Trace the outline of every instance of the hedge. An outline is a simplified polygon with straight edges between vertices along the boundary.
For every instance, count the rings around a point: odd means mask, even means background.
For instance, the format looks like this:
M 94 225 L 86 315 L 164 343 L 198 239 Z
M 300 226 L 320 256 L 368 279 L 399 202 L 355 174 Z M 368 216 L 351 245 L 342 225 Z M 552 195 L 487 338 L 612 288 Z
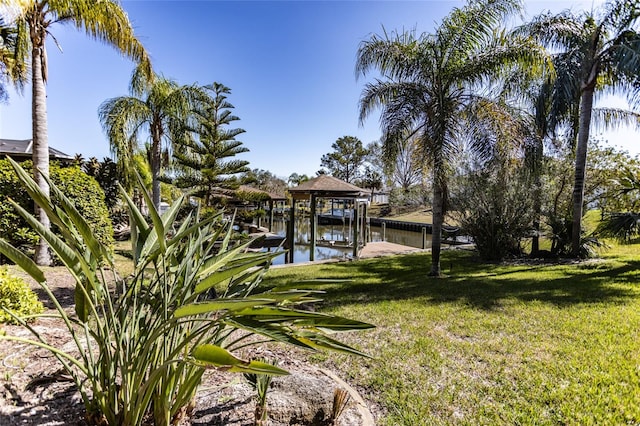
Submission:
M 103 243 L 109 246 L 113 246 L 113 230 L 103 191 L 95 179 L 85 173 L 77 166 L 64 167 L 53 161 L 50 165 L 50 176 L 52 180 L 74 204 L 82 216 L 89 222 L 97 238 Z M 31 255 L 37 238 L 36 234 L 8 202 L 9 197 L 29 211 L 33 211 L 33 202 L 18 181 L 14 171 L 6 159 L 1 159 L 0 164 L 0 235 L 10 243 Z M 31 173 L 32 169 L 32 161 L 26 161 L 21 164 L 23 168 Z

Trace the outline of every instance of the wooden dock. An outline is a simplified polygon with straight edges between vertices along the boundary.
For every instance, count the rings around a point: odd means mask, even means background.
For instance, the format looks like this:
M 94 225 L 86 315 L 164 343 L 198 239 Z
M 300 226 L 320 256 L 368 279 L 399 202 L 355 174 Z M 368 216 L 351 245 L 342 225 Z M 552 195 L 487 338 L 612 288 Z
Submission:
M 423 249 L 387 242 L 369 242 L 362 249 L 359 254 L 359 259 L 370 258 L 393 255 L 405 254 L 424 251 Z

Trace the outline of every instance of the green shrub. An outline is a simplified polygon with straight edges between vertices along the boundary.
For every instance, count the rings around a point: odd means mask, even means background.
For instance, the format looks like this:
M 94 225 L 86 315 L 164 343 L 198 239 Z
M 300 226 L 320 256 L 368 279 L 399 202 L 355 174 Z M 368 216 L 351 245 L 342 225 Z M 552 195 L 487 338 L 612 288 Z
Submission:
M 30 209 L 33 203 L 27 193 L 19 183 L 17 176 L 7 160 L 2 159 L 0 162 L 0 234 L 15 246 L 25 253 L 32 249 L 38 238 L 36 233 L 28 226 L 26 222 L 15 210 L 8 202 L 8 198 L 10 198 L 21 206 Z M 23 167 L 31 169 L 32 164 L 30 161 L 24 163 Z
M 485 170 L 470 171 L 465 175 L 464 181 L 453 200 L 456 211 L 454 215 L 458 220 L 464 234 L 472 237 L 480 256 L 483 260 L 498 261 L 510 256 L 518 256 L 522 254 L 521 241 L 531 233 L 533 218 L 533 207 L 526 173 L 519 170 L 503 170 L 489 167 Z
M 266 211 L 263 209 L 248 210 L 242 209 L 237 211 L 237 215 L 242 222 L 249 223 L 253 223 L 256 218 L 262 218 L 266 216 Z
M 62 167 L 53 161 L 50 166 L 50 175 L 52 182 L 58 186 L 68 196 L 80 213 L 88 222 L 95 233 L 96 238 L 102 243 L 108 246 L 113 246 L 113 231 L 105 201 L 104 193 L 95 179 L 82 172 L 79 167 Z M 22 217 L 15 210 L 7 200 L 10 199 L 29 211 L 32 211 L 33 202 L 24 188 L 19 182 L 16 174 L 7 160 L 3 158 L 0 162 L 0 234 L 11 244 L 27 254 L 32 253 L 34 245 L 37 241 L 38 236 Z M 31 174 L 32 166 L 32 161 L 26 161 L 20 165 Z M 55 233 L 57 228 L 53 228 Z
M 79 167 L 62 167 L 54 166 L 51 170 L 51 175 L 53 183 L 72 201 L 75 207 L 91 227 L 95 236 L 98 241 L 107 246 L 113 245 L 113 231 L 108 208 L 106 205 L 104 192 L 96 180 L 82 171 Z
M 102 162 L 98 161 L 94 156 L 81 166 L 83 171 L 88 175 L 94 178 L 104 192 L 105 196 L 105 202 L 108 209 L 112 212 L 115 210 L 120 199 L 117 184 L 118 180 L 117 164 L 110 159 L 111 158 L 105 157 Z
M 30 288 L 28 284 L 22 279 L 9 274 L 6 268 L 0 268 L 0 323 L 15 323 L 17 322 L 12 315 L 7 312 L 8 311 L 19 317 L 26 317 L 42 313 L 44 309 L 43 304 L 39 301 L 37 296 Z

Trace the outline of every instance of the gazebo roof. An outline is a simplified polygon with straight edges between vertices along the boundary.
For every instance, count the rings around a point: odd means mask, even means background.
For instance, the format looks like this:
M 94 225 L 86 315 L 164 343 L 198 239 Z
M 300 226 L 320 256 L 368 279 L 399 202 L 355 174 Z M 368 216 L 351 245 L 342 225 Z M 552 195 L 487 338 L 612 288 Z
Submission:
M 293 188 L 288 189 L 294 199 L 303 199 L 313 194 L 319 197 L 332 198 L 357 198 L 366 196 L 368 191 L 332 176 L 326 175 L 320 175 L 317 177 L 309 180 Z

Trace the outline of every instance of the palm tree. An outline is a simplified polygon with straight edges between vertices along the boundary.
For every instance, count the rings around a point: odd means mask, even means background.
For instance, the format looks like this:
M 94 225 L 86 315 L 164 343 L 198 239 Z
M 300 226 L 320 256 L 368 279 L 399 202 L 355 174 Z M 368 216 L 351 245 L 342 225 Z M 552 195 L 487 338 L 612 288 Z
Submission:
M 300 174 L 293 172 L 287 179 L 287 184 L 291 187 L 297 186 L 309 180 L 310 180 L 309 176 L 305 174 L 299 175 Z
M 163 165 L 163 153 L 172 148 L 175 140 L 182 138 L 188 126 L 194 100 L 201 92 L 193 86 L 181 86 L 171 80 L 155 75 L 148 80 L 139 69 L 135 69 L 130 86 L 130 96 L 111 98 L 102 103 L 99 109 L 99 117 L 104 130 L 108 137 L 112 151 L 116 157 L 120 173 L 126 185 L 132 181 L 132 158 L 140 146 L 139 136 L 146 136 L 149 140 L 149 156 L 152 179 L 152 202 L 158 209 L 161 201 L 160 190 L 160 181 Z
M 20 2 L 21 8 L 15 19 L 15 26 L 17 30 L 17 45 L 19 51 L 15 57 L 26 62 L 26 58 L 30 57 L 32 93 L 32 129 L 34 177 L 39 187 L 48 195 L 49 189 L 46 179 L 49 175 L 49 157 L 46 98 L 47 68 L 46 41 L 48 37 L 53 37 L 50 30 L 54 24 L 69 24 L 85 31 L 88 36 L 112 46 L 122 54 L 142 64 L 145 70 L 150 73 L 150 64 L 148 56 L 142 45 L 136 38 L 132 27 L 125 12 L 116 0 L 77 0 L 71 1 L 25 0 Z M 51 263 L 45 239 L 41 239 L 36 248 L 35 261 L 42 266 Z M 49 220 L 43 209 L 36 205 L 36 215 L 44 227 L 49 228 Z
M 622 175 L 616 181 L 617 187 L 610 196 L 614 197 L 625 198 L 629 201 L 628 207 L 630 211 L 626 212 L 615 212 L 607 214 L 600 223 L 596 230 L 596 234 L 602 236 L 615 238 L 623 242 L 629 242 L 634 238 L 640 237 L 640 213 L 637 211 L 640 206 L 640 173 L 628 167 L 627 169 L 622 171 Z
M 356 74 L 364 76 L 370 70 L 380 71 L 382 78 L 366 85 L 360 100 L 360 121 L 377 108 L 381 107 L 382 142 L 386 152 L 392 154 L 399 141 L 411 134 L 415 135 L 426 155 L 433 178 L 433 229 L 431 275 L 440 276 L 441 233 L 445 210 L 445 200 L 450 164 L 464 139 L 468 139 L 469 148 L 479 153 L 488 153 L 491 139 L 466 137 L 465 123 L 478 124 L 494 112 L 503 111 L 498 105 L 476 90 L 480 85 L 501 74 L 508 65 L 520 62 L 533 63 L 544 56 L 542 51 L 528 39 L 515 37 L 507 41 L 503 33 L 496 34 L 496 28 L 510 16 L 521 11 L 521 2 L 509 0 L 482 0 L 468 3 L 465 7 L 455 9 L 443 21 L 433 34 L 422 34 L 419 38 L 410 32 L 372 37 L 358 48 Z M 536 67 L 529 67 L 530 71 L 536 71 Z
M 0 101 L 4 101 L 8 97 L 5 84 L 11 82 L 15 84 L 18 89 L 22 89 L 26 81 L 28 72 L 25 59 L 19 57 L 21 49 L 18 47 L 17 30 L 16 26 L 7 25 L 4 19 L 0 15 Z
M 567 80 L 566 91 L 579 90 L 579 116 L 575 157 L 575 172 L 572 205 L 572 254 L 578 257 L 580 250 L 587 150 L 593 113 L 594 94 L 598 90 L 605 90 L 609 93 L 626 95 L 632 105 L 640 103 L 640 87 L 638 83 L 640 76 L 640 36 L 634 27 L 640 12 L 640 0 L 618 0 L 608 3 L 597 15 L 593 10 L 577 16 L 568 11 L 556 15 L 542 14 L 523 27 L 526 32 L 533 35 L 544 45 L 555 50 L 561 50 L 573 67 L 572 78 Z M 608 109 L 602 109 L 605 125 L 639 122 L 640 116 L 627 111 Z
M 211 196 L 213 190 L 236 190 L 240 184 L 237 175 L 249 172 L 248 161 L 234 159 L 235 155 L 250 151 L 242 146 L 242 142 L 235 139 L 239 135 L 246 132 L 242 129 L 228 129 L 227 126 L 240 119 L 232 114 L 233 105 L 227 101 L 227 96 L 232 91 L 222 84 L 215 82 L 211 85 L 203 88 L 211 95 L 204 99 L 196 115 L 198 122 L 192 133 L 176 144 L 174 157 L 179 175 L 172 181 L 177 187 L 191 190 L 194 195 L 204 198 L 205 205 L 211 205 Z

